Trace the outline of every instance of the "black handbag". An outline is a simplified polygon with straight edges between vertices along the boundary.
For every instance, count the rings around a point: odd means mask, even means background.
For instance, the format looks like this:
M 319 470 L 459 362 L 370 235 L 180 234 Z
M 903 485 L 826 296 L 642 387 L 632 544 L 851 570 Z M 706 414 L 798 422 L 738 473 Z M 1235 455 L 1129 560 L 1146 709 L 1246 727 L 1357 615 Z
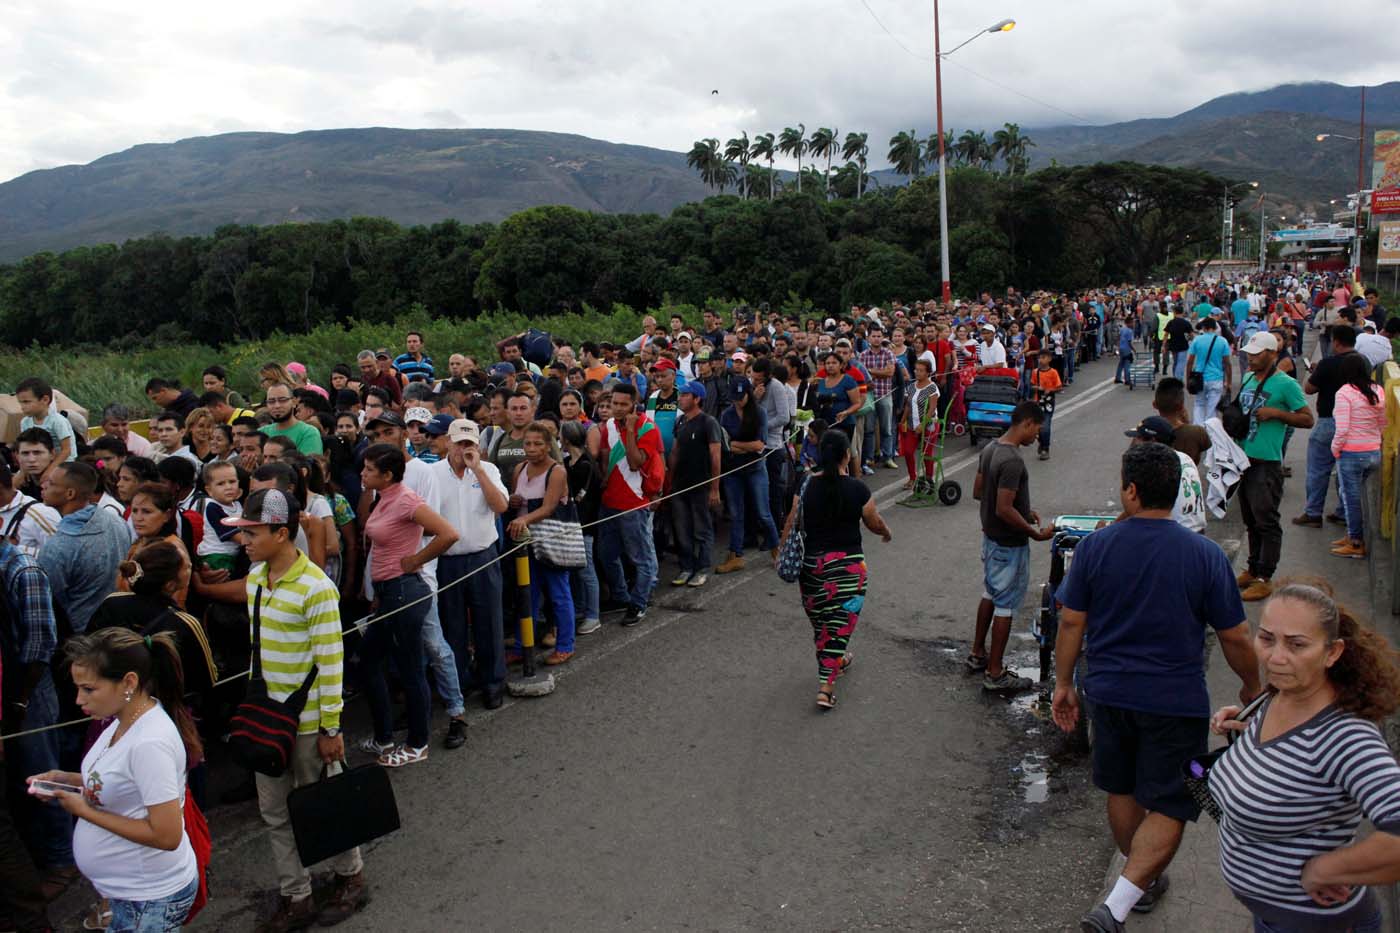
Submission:
M 229 749 L 232 756 L 238 763 L 258 773 L 273 777 L 280 777 L 290 765 L 300 724 L 300 716 L 318 671 L 314 664 L 299 688 L 282 701 L 274 700 L 269 697 L 260 662 L 260 612 L 262 587 L 258 586 L 254 598 L 250 677 L 244 700 L 239 705 L 230 721 Z
M 1227 435 L 1237 442 L 1242 441 L 1249 435 L 1250 425 L 1254 412 L 1263 405 L 1266 398 L 1264 390 L 1269 380 L 1275 373 L 1275 367 L 1271 367 L 1263 379 L 1257 382 L 1254 402 L 1249 410 L 1245 411 L 1240 401 L 1245 388 L 1243 378 L 1241 382 L 1241 387 L 1234 400 L 1221 407 L 1220 416 L 1223 428 Z
M 326 778 L 323 766 L 322 780 L 296 788 L 288 795 L 287 806 L 300 861 L 304 866 L 310 866 L 400 829 L 400 819 L 388 770 L 370 763 Z
M 1226 733 L 1227 747 L 1190 758 L 1182 766 L 1184 783 L 1193 800 L 1200 809 L 1218 823 L 1222 817 L 1222 809 L 1209 790 L 1208 777 L 1210 770 L 1236 740 L 1238 734 L 1232 731 Z M 1238 713 L 1234 721 L 1245 722 L 1254 714 L 1272 694 L 1270 690 L 1265 690 Z
M 1186 389 L 1189 394 L 1194 395 L 1200 394 L 1204 389 L 1204 371 L 1197 369 L 1189 373 L 1186 382 Z M 1218 333 L 1213 338 L 1208 348 L 1206 356 L 1206 360 L 1208 363 L 1216 343 L 1219 339 Z

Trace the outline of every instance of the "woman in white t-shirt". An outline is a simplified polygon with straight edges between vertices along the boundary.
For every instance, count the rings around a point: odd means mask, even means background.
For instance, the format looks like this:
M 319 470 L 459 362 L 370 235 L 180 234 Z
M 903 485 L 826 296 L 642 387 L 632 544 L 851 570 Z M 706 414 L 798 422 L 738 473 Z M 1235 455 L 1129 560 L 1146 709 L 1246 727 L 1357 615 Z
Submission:
M 199 868 L 183 821 L 187 769 L 203 754 L 194 723 L 183 702 L 183 677 L 174 635 L 143 636 L 124 628 L 109 628 L 69 640 L 65 649 L 82 711 L 97 720 L 114 717 L 83 758 L 81 773 L 51 771 L 29 777 L 30 793 L 53 799 L 77 819 L 72 846 L 77 866 L 102 896 L 109 899 L 112 916 L 108 930 L 135 933 L 162 933 L 180 930 L 199 889 Z M 81 793 L 72 793 L 34 784 L 38 780 L 81 788 Z

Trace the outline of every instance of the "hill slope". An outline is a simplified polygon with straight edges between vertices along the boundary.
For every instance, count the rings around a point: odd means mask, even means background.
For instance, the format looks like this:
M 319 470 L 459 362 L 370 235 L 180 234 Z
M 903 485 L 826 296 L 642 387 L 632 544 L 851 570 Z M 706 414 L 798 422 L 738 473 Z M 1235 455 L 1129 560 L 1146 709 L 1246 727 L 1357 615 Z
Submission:
M 680 203 L 701 199 L 709 192 L 686 163 L 684 154 L 638 146 L 618 145 L 574 135 L 506 130 L 413 130 L 370 128 L 304 132 L 296 134 L 242 133 L 187 139 L 172 144 L 139 146 L 86 164 L 32 172 L 0 185 L 0 259 L 13 259 L 37 250 L 124 239 L 159 231 L 174 235 L 205 233 L 224 223 L 264 224 L 369 215 L 412 224 L 455 218 L 468 222 L 499 220 L 530 205 L 561 204 L 598 212 L 667 213 Z

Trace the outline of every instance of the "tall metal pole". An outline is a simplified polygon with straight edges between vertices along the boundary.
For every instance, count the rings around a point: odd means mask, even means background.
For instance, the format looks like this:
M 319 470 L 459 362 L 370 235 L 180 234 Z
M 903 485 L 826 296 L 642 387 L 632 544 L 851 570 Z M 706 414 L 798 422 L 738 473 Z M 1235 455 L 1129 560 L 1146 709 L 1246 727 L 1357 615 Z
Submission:
M 1267 248 L 1266 229 L 1266 224 L 1264 208 L 1264 194 L 1261 192 L 1260 199 L 1259 225 L 1260 247 L 1259 272 L 1264 272 L 1266 268 L 1266 252 Z
M 941 86 L 941 50 L 939 20 L 939 1 L 934 0 L 934 29 L 938 154 L 940 248 L 941 276 L 941 301 L 946 305 L 952 302 L 950 274 L 946 176 L 946 161 Z
M 1353 281 L 1360 283 L 1361 276 L 1362 221 L 1364 182 L 1364 160 L 1366 87 L 1362 85 L 1361 92 L 1360 129 L 1358 136 L 1358 161 L 1357 194 L 1355 222 L 1355 235 L 1352 252 Z

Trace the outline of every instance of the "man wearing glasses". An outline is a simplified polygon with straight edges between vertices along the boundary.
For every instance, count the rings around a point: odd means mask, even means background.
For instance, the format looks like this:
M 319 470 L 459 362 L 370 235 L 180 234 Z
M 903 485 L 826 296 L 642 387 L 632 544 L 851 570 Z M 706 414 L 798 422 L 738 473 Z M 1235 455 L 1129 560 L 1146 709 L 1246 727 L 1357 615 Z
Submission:
M 262 433 L 271 437 L 283 436 L 291 440 L 302 454 L 309 456 L 324 454 L 321 434 L 312 425 L 299 421 L 295 416 L 295 403 L 291 387 L 283 383 L 272 383 L 267 389 L 266 408 L 274 422 L 259 429 Z

